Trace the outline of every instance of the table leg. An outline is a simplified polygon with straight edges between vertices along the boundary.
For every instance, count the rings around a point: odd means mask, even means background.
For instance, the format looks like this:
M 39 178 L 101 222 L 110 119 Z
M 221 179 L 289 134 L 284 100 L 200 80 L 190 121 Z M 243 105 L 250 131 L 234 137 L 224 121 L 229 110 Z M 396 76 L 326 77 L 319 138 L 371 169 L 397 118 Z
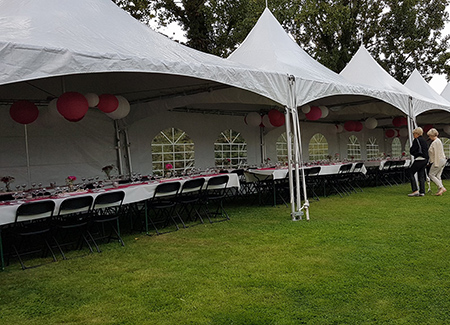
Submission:
M 0 226 L 0 256 L 1 270 L 4 270 L 5 265 L 4 262 L 3 247 L 2 240 L 2 236 L 1 231 L 2 233 L 2 229 Z

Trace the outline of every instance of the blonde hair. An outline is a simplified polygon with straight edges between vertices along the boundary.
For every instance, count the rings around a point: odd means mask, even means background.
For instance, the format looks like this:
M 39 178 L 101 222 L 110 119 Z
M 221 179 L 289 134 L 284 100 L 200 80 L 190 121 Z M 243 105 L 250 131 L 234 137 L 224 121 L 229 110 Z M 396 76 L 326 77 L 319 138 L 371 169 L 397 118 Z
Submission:
M 439 134 L 439 133 L 435 128 L 431 128 L 427 133 L 428 137 L 429 136 L 437 137 Z
M 420 136 L 424 135 L 423 134 L 423 129 L 420 127 L 418 127 L 413 130 L 413 134 L 418 134 Z

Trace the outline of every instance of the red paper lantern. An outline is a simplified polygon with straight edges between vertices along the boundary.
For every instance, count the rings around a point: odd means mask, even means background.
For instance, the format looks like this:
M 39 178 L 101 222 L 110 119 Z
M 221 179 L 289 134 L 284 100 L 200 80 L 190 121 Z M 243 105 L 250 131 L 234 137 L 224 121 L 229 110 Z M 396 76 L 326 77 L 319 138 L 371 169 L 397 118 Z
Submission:
M 401 119 L 401 126 L 406 126 L 407 124 L 407 119 L 408 118 L 404 117 L 399 118 Z
M 356 127 L 356 125 L 355 121 L 346 121 L 344 124 L 344 129 L 349 132 L 355 131 Z
M 423 127 L 424 136 L 431 128 L 435 127 L 434 126 L 430 124 L 428 124 L 424 126 Z
M 269 122 L 275 127 L 277 127 L 282 126 L 285 122 L 285 118 L 284 114 L 279 111 L 275 109 L 273 109 L 268 112 Z
M 360 132 L 363 128 L 363 126 L 362 122 L 358 121 L 355 122 L 355 127 L 354 131 L 356 132 Z
M 322 112 L 320 108 L 316 106 L 311 106 L 311 110 L 306 114 L 305 115 L 308 120 L 314 121 L 320 119 L 321 115 L 322 117 Z
M 392 121 L 393 126 L 396 127 L 400 127 L 404 124 L 403 123 L 402 117 L 394 117 Z
M 393 129 L 389 129 L 387 130 L 386 130 L 385 134 L 387 138 L 391 138 L 395 136 L 396 136 L 397 132 Z
M 60 114 L 66 119 L 73 122 L 81 120 L 85 115 L 89 109 L 89 105 L 87 99 L 81 93 L 75 92 L 66 92 L 59 97 L 57 101 L 57 109 Z
M 103 94 L 99 96 L 99 102 L 97 106 L 100 110 L 106 113 L 110 113 L 115 111 L 118 107 L 119 105 L 119 101 L 116 96 L 109 94 Z
M 13 120 L 18 123 L 23 124 L 28 124 L 34 122 L 38 117 L 39 111 L 35 104 L 25 100 L 21 100 L 14 103 L 10 108 L 10 115 Z

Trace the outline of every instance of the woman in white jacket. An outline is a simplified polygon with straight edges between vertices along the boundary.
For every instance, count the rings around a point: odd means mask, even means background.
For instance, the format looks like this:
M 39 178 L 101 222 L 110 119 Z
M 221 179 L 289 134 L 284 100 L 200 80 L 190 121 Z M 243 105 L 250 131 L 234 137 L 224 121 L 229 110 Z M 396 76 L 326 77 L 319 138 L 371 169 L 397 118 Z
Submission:
M 443 170 L 447 161 L 445 155 L 442 142 L 438 137 L 439 133 L 435 128 L 431 128 L 427 133 L 430 139 L 433 141 L 429 147 L 429 163 L 432 164 L 430 168 L 429 175 L 430 179 L 437 185 L 439 190 L 436 194 L 438 197 L 448 190 L 446 190 L 442 183 L 441 176 Z

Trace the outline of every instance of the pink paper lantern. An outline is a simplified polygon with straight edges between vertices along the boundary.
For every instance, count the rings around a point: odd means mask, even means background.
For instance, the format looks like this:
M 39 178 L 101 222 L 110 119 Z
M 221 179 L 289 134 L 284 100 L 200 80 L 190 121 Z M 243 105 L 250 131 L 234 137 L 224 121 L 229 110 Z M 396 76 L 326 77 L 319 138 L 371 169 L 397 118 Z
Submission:
M 306 114 L 305 115 L 308 120 L 314 121 L 320 119 L 321 115 L 322 117 L 322 112 L 320 108 L 317 106 L 311 106 L 311 110 Z
M 103 94 L 99 96 L 99 102 L 97 106 L 99 109 L 105 113 L 111 113 L 115 111 L 118 107 L 119 105 L 119 101 L 116 96 L 109 94 Z
M 273 109 L 268 112 L 268 117 L 270 121 L 270 122 L 274 127 L 278 127 L 283 125 L 285 122 L 285 118 L 284 114 L 279 111 L 275 109 Z
M 360 132 L 363 128 L 363 126 L 362 122 L 358 121 L 355 122 L 355 127 L 354 131 L 356 132 Z
M 403 125 L 403 121 L 402 117 L 394 117 L 392 121 L 393 126 L 396 127 L 401 127 Z
M 404 117 L 399 118 L 401 119 L 401 126 L 405 126 L 409 123 L 407 123 L 407 119 L 408 118 Z
M 81 120 L 85 115 L 89 109 L 89 105 L 87 99 L 82 94 L 75 92 L 66 92 L 59 97 L 57 101 L 57 109 L 60 114 L 66 119 L 73 122 Z
M 38 117 L 39 111 L 35 104 L 25 100 L 14 102 L 10 108 L 10 115 L 13 120 L 18 123 L 23 124 L 29 124 L 35 121 Z
M 385 134 L 387 138 L 392 138 L 396 136 L 397 132 L 393 129 L 390 129 L 386 130 Z
M 355 131 L 356 127 L 356 125 L 355 121 L 346 121 L 344 124 L 344 129 L 349 132 Z
M 428 125 L 424 125 L 423 128 L 424 136 L 431 128 L 435 127 L 431 124 L 426 124 Z

